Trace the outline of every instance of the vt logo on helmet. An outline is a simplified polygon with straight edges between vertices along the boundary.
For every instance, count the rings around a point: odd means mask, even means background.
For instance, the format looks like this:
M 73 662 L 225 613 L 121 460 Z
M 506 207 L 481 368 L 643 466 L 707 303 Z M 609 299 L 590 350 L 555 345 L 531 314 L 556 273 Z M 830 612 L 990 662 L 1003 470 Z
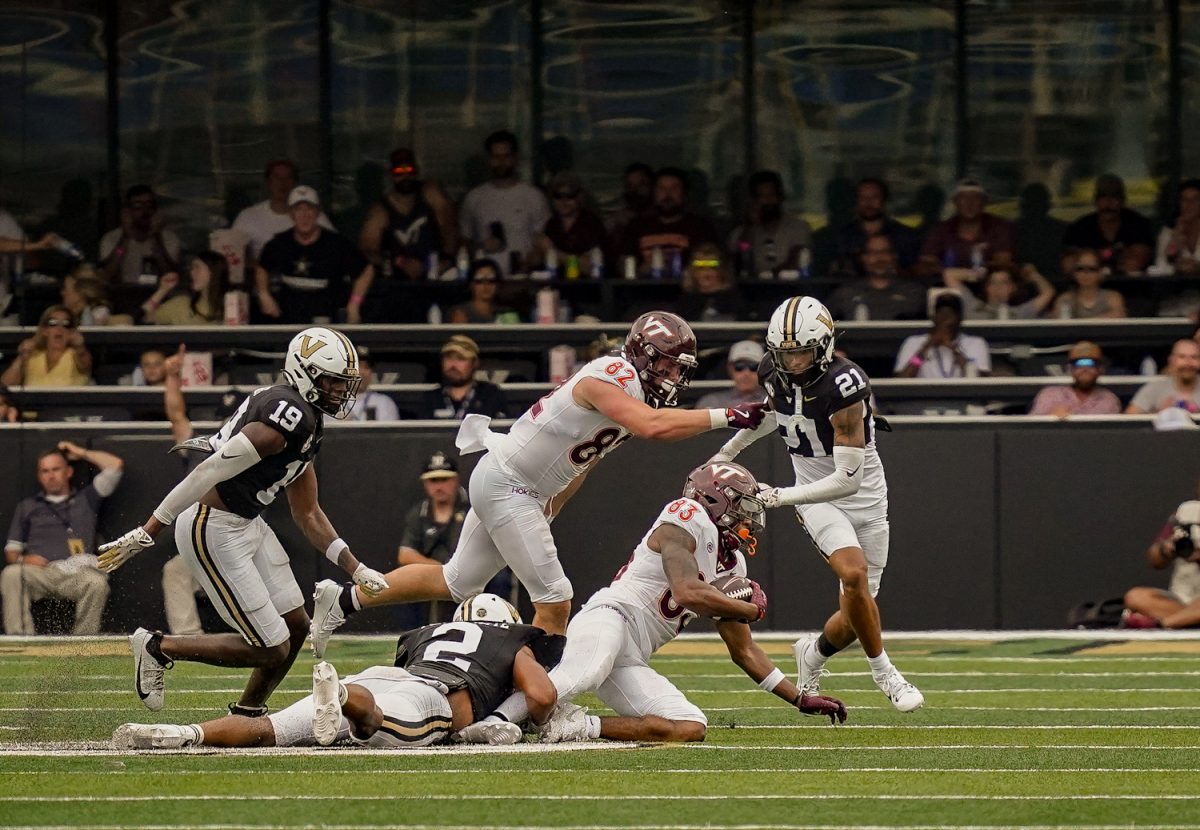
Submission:
M 297 334 L 289 343 L 284 365 L 284 373 L 288 382 L 310 403 L 321 411 L 339 419 L 346 419 L 353 405 L 361 383 L 357 353 L 348 338 L 335 330 L 324 327 L 310 327 Z
M 718 461 L 705 464 L 689 473 L 682 495 L 701 504 L 719 530 L 722 552 L 730 555 L 739 550 L 748 555 L 754 555 L 756 547 L 756 535 L 765 529 L 765 507 L 758 494 L 759 485 L 751 472 L 741 465 L 730 461 Z
M 636 369 L 648 402 L 656 408 L 674 406 L 678 401 L 678 393 L 688 387 L 697 367 L 697 340 L 689 324 L 679 316 L 669 312 L 653 311 L 642 315 L 634 321 L 621 353 Z
M 773 312 L 768 328 L 766 341 L 776 369 L 794 384 L 803 387 L 809 386 L 823 375 L 834 359 L 835 332 L 832 317 L 824 305 L 814 298 L 801 296 L 788 299 Z

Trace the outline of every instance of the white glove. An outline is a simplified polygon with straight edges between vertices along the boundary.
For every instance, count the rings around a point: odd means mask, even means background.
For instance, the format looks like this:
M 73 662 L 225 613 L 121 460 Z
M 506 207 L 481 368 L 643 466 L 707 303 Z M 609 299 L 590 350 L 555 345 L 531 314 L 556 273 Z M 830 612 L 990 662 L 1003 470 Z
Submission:
M 771 509 L 779 507 L 781 504 L 780 500 L 781 488 L 760 484 L 759 487 L 758 498 L 762 501 L 764 508 Z
M 113 541 L 99 547 L 98 551 L 97 568 L 106 573 L 111 573 L 141 551 L 154 545 L 154 540 L 144 528 L 139 526 Z
M 377 596 L 388 588 L 388 584 L 384 575 L 361 562 L 352 575 L 353 582 L 368 596 Z
M 709 459 L 705 462 L 705 466 L 720 463 L 728 463 L 734 461 L 734 456 L 728 453 L 722 448 Z

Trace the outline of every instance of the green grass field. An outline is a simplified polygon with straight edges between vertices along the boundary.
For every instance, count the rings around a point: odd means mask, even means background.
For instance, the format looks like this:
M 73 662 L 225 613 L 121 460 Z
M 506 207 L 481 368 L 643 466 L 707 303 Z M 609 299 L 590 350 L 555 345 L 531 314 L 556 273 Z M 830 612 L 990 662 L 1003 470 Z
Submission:
M 835 657 L 824 688 L 848 702 L 851 720 L 841 728 L 801 715 L 758 689 L 728 661 L 716 641 L 689 640 L 676 643 L 655 664 L 710 715 L 707 742 L 689 746 L 538 747 L 377 752 L 353 749 L 205 751 L 131 754 L 106 749 L 113 726 L 126 721 L 194 722 L 219 714 L 240 689 L 245 672 L 181 663 L 167 675 L 167 707 L 157 715 L 141 708 L 130 687 L 130 661 L 124 641 L 0 643 L 0 826 L 98 828 L 470 827 L 587 828 L 813 828 L 872 827 L 1200 828 L 1200 641 L 1136 639 L 1131 642 L 1053 639 L 976 641 L 892 639 L 888 653 L 927 696 L 924 710 L 902 716 L 874 689 L 860 651 Z M 390 642 L 346 639 L 331 646 L 329 656 L 344 673 L 387 659 Z M 307 693 L 311 660 L 304 656 L 271 701 L 277 709 Z M 786 671 L 794 670 L 788 642 L 764 644 Z

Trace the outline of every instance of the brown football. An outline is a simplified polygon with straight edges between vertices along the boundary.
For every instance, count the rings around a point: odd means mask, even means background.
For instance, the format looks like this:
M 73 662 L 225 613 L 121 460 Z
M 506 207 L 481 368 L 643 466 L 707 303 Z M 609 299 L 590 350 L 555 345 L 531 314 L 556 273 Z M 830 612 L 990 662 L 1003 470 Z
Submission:
M 715 578 L 711 584 L 731 598 L 742 601 L 750 601 L 753 592 L 753 588 L 748 578 L 731 573 L 726 573 Z

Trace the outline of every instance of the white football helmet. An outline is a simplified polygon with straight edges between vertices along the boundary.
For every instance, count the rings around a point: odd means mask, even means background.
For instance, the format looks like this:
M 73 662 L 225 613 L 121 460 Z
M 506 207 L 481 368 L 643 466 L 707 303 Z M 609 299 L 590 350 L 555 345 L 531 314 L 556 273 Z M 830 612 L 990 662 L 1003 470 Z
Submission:
M 491 593 L 479 593 L 464 600 L 456 609 L 452 618 L 454 622 L 485 622 L 522 623 L 521 617 L 514 606 L 499 596 Z
M 811 297 L 799 296 L 788 299 L 772 313 L 765 342 L 777 369 L 801 387 L 809 385 L 822 376 L 834 359 L 835 332 L 832 316 L 823 304 Z M 811 361 L 806 363 L 802 357 L 811 353 Z
M 301 395 L 318 409 L 338 419 L 346 419 L 353 405 L 361 383 L 357 352 L 347 337 L 334 329 L 323 327 L 310 327 L 300 332 L 290 341 L 284 363 L 284 373 L 288 382 L 299 391 Z

